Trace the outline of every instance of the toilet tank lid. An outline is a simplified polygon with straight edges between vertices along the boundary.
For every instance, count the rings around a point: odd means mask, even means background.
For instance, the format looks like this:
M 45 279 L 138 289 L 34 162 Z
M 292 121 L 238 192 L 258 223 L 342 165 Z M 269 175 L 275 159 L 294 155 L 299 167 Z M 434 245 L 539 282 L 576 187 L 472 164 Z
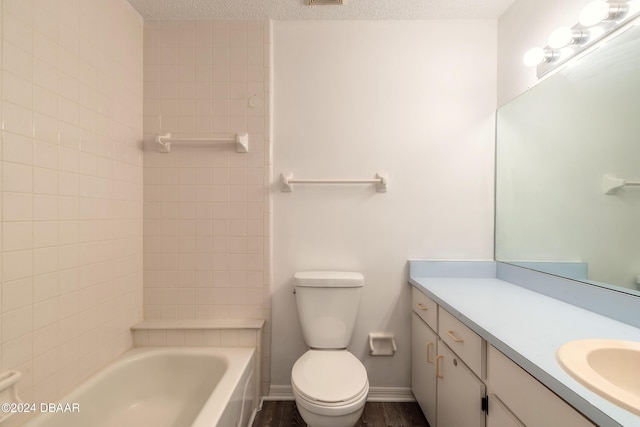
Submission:
M 301 287 L 362 287 L 364 284 L 364 277 L 361 273 L 355 272 L 325 271 L 308 271 L 306 272 L 299 272 L 294 274 L 294 285 Z

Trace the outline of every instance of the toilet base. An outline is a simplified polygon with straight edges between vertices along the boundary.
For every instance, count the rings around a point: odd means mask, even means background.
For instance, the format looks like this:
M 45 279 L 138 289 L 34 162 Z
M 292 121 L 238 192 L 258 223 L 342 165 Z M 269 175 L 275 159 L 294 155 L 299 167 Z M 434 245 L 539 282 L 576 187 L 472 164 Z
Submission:
M 325 415 L 319 415 L 308 410 L 296 400 L 296 405 L 299 412 L 303 419 L 308 425 L 310 427 L 353 427 L 358 421 L 361 416 L 364 409 L 364 404 L 353 412 L 337 416 Z
M 331 404 L 325 405 L 310 401 L 299 394 L 294 384 L 293 391 L 297 409 L 304 421 L 311 427 L 353 427 L 358 421 L 363 412 L 367 399 L 369 388 L 368 381 L 361 394 L 351 401 L 343 404 Z

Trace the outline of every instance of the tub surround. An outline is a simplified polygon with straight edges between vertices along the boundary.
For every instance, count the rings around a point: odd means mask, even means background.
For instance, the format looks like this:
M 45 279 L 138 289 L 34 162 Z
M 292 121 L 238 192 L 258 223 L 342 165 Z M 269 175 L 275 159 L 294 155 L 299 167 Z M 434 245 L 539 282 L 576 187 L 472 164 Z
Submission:
M 564 343 L 577 339 L 596 338 L 640 341 L 640 329 L 636 326 L 614 319 L 609 311 L 616 301 L 621 304 L 616 308 L 618 318 L 631 319 L 631 310 L 638 311 L 636 298 L 605 289 L 601 290 L 575 283 L 555 283 L 559 280 L 566 282 L 571 281 L 517 267 L 491 262 L 450 262 L 410 261 L 409 283 L 431 298 L 492 345 L 510 358 L 538 380 L 597 424 L 603 426 L 637 425 L 640 418 L 597 395 L 573 379 L 560 367 L 555 358 L 556 350 Z M 598 313 L 579 306 L 594 308 L 599 301 Z
M 271 277 L 270 199 L 268 189 L 271 173 L 271 94 L 272 90 L 271 51 L 271 22 L 267 20 L 146 20 L 144 24 L 144 142 L 149 150 L 144 152 L 144 318 L 152 320 L 270 319 Z M 238 153 L 232 144 L 194 146 L 190 144 L 173 144 L 171 153 L 158 153 L 154 138 L 167 133 L 177 138 L 227 137 L 246 132 L 250 140 L 248 153 Z M 262 354 L 263 390 L 268 390 L 270 378 L 270 327 L 268 322 L 263 329 L 265 345 Z M 150 331 L 150 336 L 162 337 Z M 228 329 L 222 336 L 230 336 Z
M 220 319 L 218 320 L 147 320 L 140 322 L 132 327 L 134 345 L 137 347 L 144 346 L 224 346 L 257 347 L 259 354 L 262 346 L 262 336 L 265 319 Z
M 254 360 L 254 402 L 259 402 L 262 395 L 261 385 L 263 380 L 262 360 L 264 356 L 264 333 L 265 319 L 213 319 L 207 320 L 188 319 L 184 320 L 145 320 L 140 322 L 132 327 L 134 347 L 162 346 L 175 347 L 185 346 L 198 347 L 228 347 L 255 348 L 256 356 Z
M 53 402 L 93 373 L 132 347 L 130 327 L 142 318 L 143 286 L 143 164 L 141 147 L 143 102 L 143 20 L 126 0 L 94 1 L 5 1 L 1 2 L 2 71 L 0 75 L 2 107 L 2 137 L 0 158 L 1 186 L 1 246 L 0 365 L 2 371 L 16 369 L 24 374 L 17 387 L 24 402 Z M 19 423 L 23 416 L 16 415 L 2 427 Z

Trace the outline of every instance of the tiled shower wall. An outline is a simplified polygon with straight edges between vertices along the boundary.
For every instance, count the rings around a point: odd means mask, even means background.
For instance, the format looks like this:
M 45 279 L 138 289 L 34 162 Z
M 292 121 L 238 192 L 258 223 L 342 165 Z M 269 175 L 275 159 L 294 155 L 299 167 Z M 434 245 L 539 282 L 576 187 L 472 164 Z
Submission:
M 271 33 L 269 21 L 231 21 L 215 20 L 179 21 L 152 21 L 145 21 L 144 42 L 144 129 L 146 146 L 144 168 L 144 319 L 269 319 L 270 279 L 269 195 L 268 188 L 270 169 L 270 79 Z M 237 153 L 233 143 L 195 145 L 173 142 L 171 153 L 159 153 L 153 148 L 156 135 L 170 133 L 174 137 L 231 137 L 244 132 L 249 134 L 249 153 Z M 264 382 L 269 382 L 269 321 L 265 330 L 263 360 Z
M 4 0 L 0 2 L 2 14 L 2 205 L 1 338 L 0 353 L 2 370 L 17 369 L 24 375 L 18 388 L 24 402 L 54 401 L 88 375 L 132 346 L 130 327 L 142 318 L 142 99 L 143 79 L 142 56 L 143 24 L 140 17 L 125 0 Z

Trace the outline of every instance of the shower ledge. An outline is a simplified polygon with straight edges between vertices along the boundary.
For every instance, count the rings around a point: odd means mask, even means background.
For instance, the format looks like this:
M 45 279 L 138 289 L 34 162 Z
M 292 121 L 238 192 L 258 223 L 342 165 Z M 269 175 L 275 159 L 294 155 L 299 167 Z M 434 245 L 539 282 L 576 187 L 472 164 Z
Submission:
M 131 330 L 199 330 L 224 329 L 261 329 L 265 323 L 265 319 L 213 319 L 209 320 L 205 319 L 194 319 L 164 320 L 144 320 L 131 327 Z

